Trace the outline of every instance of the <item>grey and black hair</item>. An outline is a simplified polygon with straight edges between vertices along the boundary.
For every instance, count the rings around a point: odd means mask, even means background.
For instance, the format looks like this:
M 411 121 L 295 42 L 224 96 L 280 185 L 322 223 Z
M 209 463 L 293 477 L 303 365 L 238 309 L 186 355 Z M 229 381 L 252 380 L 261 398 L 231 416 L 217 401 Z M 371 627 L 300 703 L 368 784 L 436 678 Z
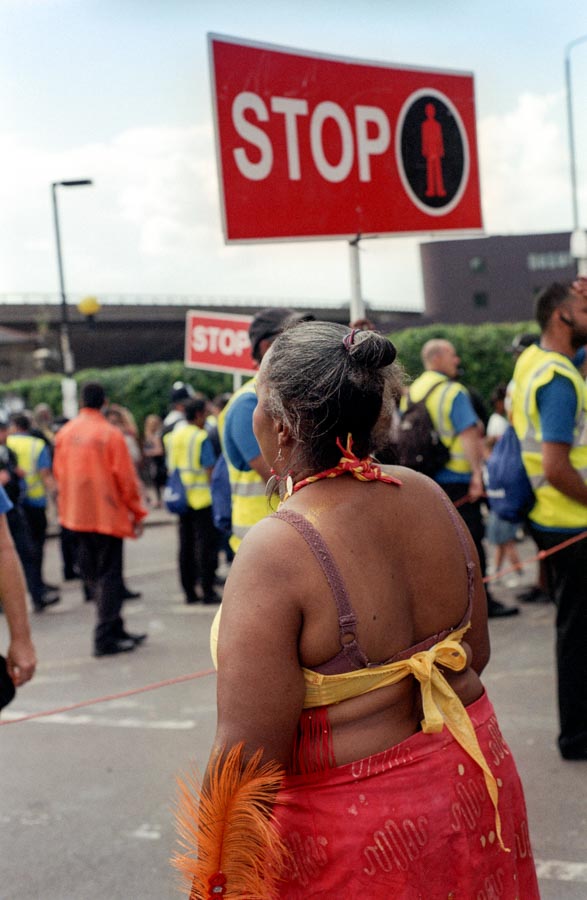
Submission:
M 340 460 L 341 452 L 336 441 L 346 444 L 348 434 L 352 434 L 354 451 L 360 458 L 368 455 L 375 447 L 374 433 L 382 412 L 389 417 L 401 390 L 401 379 L 399 367 L 392 365 L 396 354 L 395 348 L 387 338 L 373 331 L 352 331 L 344 325 L 324 322 L 308 322 L 289 328 L 276 338 L 263 368 L 266 390 L 265 412 L 287 424 L 297 445 L 290 465 L 308 466 L 316 470 L 332 467 Z

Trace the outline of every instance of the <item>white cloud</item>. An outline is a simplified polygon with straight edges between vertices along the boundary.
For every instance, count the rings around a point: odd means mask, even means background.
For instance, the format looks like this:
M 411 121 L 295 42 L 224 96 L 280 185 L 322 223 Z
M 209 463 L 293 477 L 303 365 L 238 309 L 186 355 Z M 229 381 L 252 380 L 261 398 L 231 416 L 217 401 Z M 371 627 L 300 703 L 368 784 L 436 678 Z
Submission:
M 512 232 L 516 233 L 565 230 L 571 227 L 570 187 L 566 127 L 564 119 L 564 97 L 562 93 L 553 93 L 541 96 L 526 94 L 519 97 L 514 108 L 505 115 L 486 117 L 479 122 L 479 141 L 482 194 L 485 228 L 488 233 Z

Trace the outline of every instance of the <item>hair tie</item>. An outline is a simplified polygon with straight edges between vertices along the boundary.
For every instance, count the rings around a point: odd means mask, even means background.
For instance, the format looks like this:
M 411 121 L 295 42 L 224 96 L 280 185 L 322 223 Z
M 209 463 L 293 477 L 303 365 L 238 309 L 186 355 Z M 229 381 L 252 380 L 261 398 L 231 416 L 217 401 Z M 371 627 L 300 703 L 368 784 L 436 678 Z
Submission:
M 359 333 L 360 329 L 352 329 L 350 333 L 346 334 L 343 339 L 343 344 L 348 351 L 354 343 L 355 334 Z

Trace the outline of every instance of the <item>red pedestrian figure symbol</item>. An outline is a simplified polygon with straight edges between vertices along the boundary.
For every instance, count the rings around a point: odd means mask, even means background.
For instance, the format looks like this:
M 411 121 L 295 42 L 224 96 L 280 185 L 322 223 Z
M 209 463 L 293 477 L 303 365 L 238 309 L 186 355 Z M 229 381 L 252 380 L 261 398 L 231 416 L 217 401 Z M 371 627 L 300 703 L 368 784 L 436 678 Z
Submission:
M 422 148 L 422 155 L 426 160 L 427 183 L 425 197 L 446 197 L 446 192 L 444 187 L 441 161 L 444 156 L 444 145 L 441 125 L 436 119 L 436 109 L 433 103 L 427 103 L 425 107 L 426 120 L 422 124 L 421 128 Z

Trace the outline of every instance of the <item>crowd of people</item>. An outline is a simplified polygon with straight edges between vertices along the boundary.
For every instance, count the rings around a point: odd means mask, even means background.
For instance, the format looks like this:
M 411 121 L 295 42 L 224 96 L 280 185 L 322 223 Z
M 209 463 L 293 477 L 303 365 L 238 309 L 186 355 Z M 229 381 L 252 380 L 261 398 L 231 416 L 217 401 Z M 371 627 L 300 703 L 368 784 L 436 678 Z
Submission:
M 500 868 L 502 882 L 529 899 L 538 896 L 531 855 L 519 852 L 527 827 L 522 787 L 480 677 L 489 657 L 487 619 L 514 616 L 520 609 L 498 601 L 486 586 L 486 542 L 495 548 L 493 572 L 522 570 L 516 544 L 524 527 L 540 549 L 549 550 L 587 528 L 587 391 L 582 371 L 587 341 L 587 281 L 553 286 L 538 295 L 535 314 L 541 335 L 519 335 L 511 349 L 516 358 L 513 379 L 493 391 L 491 416 L 485 414 L 479 398 L 461 382 L 460 358 L 449 340 L 431 339 L 421 347 L 423 373 L 406 387 L 391 342 L 364 322 L 361 328 L 322 323 L 284 308 L 262 310 L 250 323 L 250 342 L 259 372 L 238 391 L 209 400 L 181 381 L 172 386 L 168 415 L 146 417 L 142 440 L 131 411 L 110 401 L 99 382 L 84 384 L 77 418 L 55 424 L 48 406 L 0 420 L 0 552 L 0 593 L 12 639 L 6 661 L 15 684 L 32 677 L 35 662 L 26 613 L 16 599 L 26 584 L 35 613 L 59 602 L 59 589 L 43 580 L 43 559 L 48 507 L 57 508 L 65 579 L 81 577 L 86 599 L 96 606 L 93 652 L 99 658 L 134 651 L 148 636 L 127 631 L 122 604 L 133 596 L 123 577 L 123 540 L 140 536 L 149 507 L 162 507 L 173 486 L 178 535 L 178 573 L 185 603 L 221 604 L 212 628 L 212 649 L 218 668 L 218 728 L 198 811 L 186 793 L 181 817 L 186 835 L 198 835 L 196 848 L 177 861 L 192 883 L 192 898 L 205 897 L 215 884 L 252 895 L 302 898 L 310 876 L 294 837 L 303 832 L 315 848 L 314 887 L 324 895 L 403 896 L 407 885 L 437 886 L 475 897 Z M 555 601 L 561 757 L 587 760 L 587 664 L 583 648 L 587 635 L 585 541 L 577 540 L 541 564 L 539 580 L 521 599 Z M 503 520 L 487 499 L 484 470 L 508 432 L 514 434 L 534 499 L 526 521 Z M 443 462 L 428 478 L 392 463 L 398 424 L 413 405 L 422 404 L 443 447 Z M 221 803 L 253 786 L 258 797 L 248 809 L 238 853 L 223 858 Z M 456 828 L 450 800 L 466 772 L 483 783 L 475 829 Z M 383 827 L 410 864 L 387 865 L 371 836 Z M 367 798 L 361 823 L 345 821 L 357 791 Z M 231 570 L 221 598 L 218 562 L 221 550 Z M 389 793 L 394 795 L 394 821 L 386 813 Z M 489 844 L 480 838 L 490 831 L 497 838 Z M 495 740 L 503 750 L 495 764 Z M 434 804 L 427 786 L 436 784 Z

